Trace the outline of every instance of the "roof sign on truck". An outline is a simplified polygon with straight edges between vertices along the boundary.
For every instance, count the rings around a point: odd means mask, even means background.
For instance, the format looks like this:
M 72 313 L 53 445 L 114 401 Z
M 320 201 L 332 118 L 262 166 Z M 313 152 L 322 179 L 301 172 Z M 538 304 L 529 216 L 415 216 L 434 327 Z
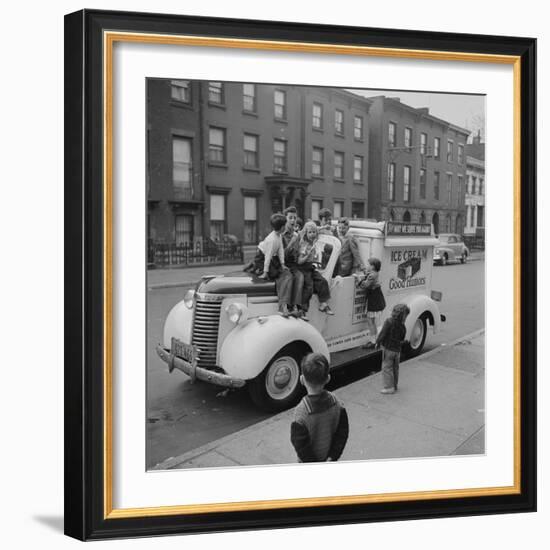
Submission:
M 394 222 L 390 221 L 386 223 L 386 236 L 420 235 L 431 235 L 432 229 L 431 224 L 414 223 L 402 222 Z

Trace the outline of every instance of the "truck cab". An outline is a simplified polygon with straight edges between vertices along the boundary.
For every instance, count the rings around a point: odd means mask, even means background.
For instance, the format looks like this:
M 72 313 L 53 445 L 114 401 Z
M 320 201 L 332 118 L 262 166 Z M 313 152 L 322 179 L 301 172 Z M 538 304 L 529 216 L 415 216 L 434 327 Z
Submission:
M 294 405 L 303 393 L 299 380 L 301 359 L 309 352 L 320 352 L 328 358 L 332 369 L 345 366 L 377 351 L 362 348 L 368 337 L 366 317 L 366 292 L 357 286 L 355 276 L 342 277 L 335 275 L 341 244 L 339 239 L 331 235 L 319 235 L 319 255 L 323 260 L 319 270 L 329 283 L 333 316 L 328 316 L 318 310 L 318 298 L 314 295 L 311 299 L 308 322 L 293 317 L 285 318 L 279 314 L 275 284 L 245 272 L 239 271 L 220 276 L 205 276 L 170 312 L 165 322 L 163 342 L 157 347 L 158 354 L 168 365 L 170 371 L 178 368 L 192 378 L 227 387 L 247 387 L 254 402 L 263 409 L 272 411 L 283 410 Z M 379 279 L 386 301 L 386 308 L 377 322 L 383 323 L 396 303 L 405 303 L 411 308 L 406 323 L 407 328 L 405 354 L 411 356 L 419 354 L 424 346 L 429 328 L 437 332 L 444 317 L 439 310 L 440 293 L 432 290 L 433 247 L 438 244 L 431 225 L 360 220 L 351 220 L 349 232 L 357 238 L 360 254 L 364 263 L 371 257 L 378 257 L 382 264 Z

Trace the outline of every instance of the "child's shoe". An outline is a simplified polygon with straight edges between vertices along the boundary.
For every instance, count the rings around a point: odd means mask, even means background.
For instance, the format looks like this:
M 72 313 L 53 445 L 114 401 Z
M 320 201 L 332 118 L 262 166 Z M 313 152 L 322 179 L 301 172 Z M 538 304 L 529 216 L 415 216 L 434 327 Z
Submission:
M 279 307 L 279 311 L 284 318 L 288 318 L 290 315 L 290 313 L 286 304 L 284 304 Z
M 393 388 L 384 388 L 379 392 L 382 394 L 393 394 L 395 393 L 395 389 Z
M 319 310 L 320 311 L 328 315 L 334 315 L 334 312 L 333 312 L 328 304 L 324 303 L 325 304 L 320 305 Z

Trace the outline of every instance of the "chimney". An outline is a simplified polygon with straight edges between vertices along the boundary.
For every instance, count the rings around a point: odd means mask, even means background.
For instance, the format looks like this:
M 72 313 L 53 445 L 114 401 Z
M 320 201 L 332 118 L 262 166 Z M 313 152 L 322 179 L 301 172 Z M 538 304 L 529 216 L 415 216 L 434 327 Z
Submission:
M 425 107 L 423 108 L 418 108 L 417 111 L 423 114 L 428 115 L 429 113 L 429 108 Z

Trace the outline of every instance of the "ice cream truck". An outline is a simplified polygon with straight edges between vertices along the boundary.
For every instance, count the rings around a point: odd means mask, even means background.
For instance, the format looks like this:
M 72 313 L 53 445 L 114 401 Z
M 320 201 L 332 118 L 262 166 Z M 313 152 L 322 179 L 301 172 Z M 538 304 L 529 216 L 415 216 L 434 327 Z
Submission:
M 303 390 L 299 381 L 301 360 L 309 352 L 320 352 L 328 358 L 332 369 L 344 367 L 378 351 L 362 348 L 369 337 L 366 320 L 366 291 L 357 286 L 355 276 L 334 276 L 341 244 L 337 236 L 319 235 L 319 257 L 324 258 L 318 269 L 328 282 L 331 292 L 330 305 L 335 315 L 329 316 L 318 310 L 318 298 L 314 295 L 310 303 L 309 322 L 293 317 L 285 318 L 279 314 L 275 284 L 242 271 L 216 276 L 204 276 L 169 313 L 165 322 L 163 340 L 157 347 L 157 354 L 167 363 L 169 371 L 181 370 L 192 379 L 231 388 L 246 386 L 254 402 L 265 410 L 277 411 L 293 406 L 299 399 Z M 409 356 L 418 355 L 423 348 L 429 329 L 437 332 L 445 318 L 440 312 L 441 293 L 432 289 L 433 248 L 439 243 L 430 224 L 351 220 L 349 232 L 357 238 L 360 254 L 365 265 L 371 256 L 381 260 L 379 279 L 386 301 L 386 306 L 377 323 L 382 324 L 396 303 L 406 303 L 411 310 L 406 323 L 406 344 L 404 353 Z

